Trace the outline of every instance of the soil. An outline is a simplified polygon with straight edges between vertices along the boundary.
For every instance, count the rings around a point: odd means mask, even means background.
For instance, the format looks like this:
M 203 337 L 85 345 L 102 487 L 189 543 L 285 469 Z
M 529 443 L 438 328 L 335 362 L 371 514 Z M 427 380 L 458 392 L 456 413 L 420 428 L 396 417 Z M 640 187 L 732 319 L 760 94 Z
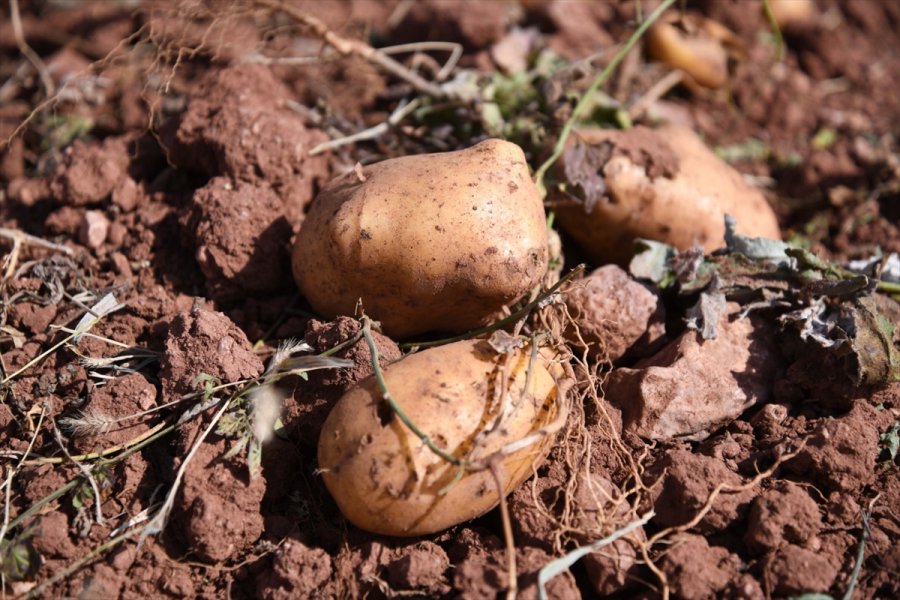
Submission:
M 270 2 L 198 3 L 21 3 L 23 36 L 42 62 L 40 74 L 18 46 L 7 7 L 0 17 L 0 242 L 4 255 L 0 302 L 0 461 L 8 506 L 0 547 L 1 593 L 12 596 L 109 598 L 500 597 L 509 586 L 509 561 L 500 510 L 429 536 L 409 539 L 374 536 L 347 523 L 317 473 L 317 434 L 335 401 L 373 371 L 372 355 L 353 314 L 322 322 L 297 291 L 291 275 L 291 246 L 313 197 L 330 178 L 383 158 L 461 148 L 488 136 L 477 115 L 455 106 L 440 114 L 448 121 L 406 121 L 353 144 L 321 150 L 321 144 L 384 122 L 416 89 L 361 57 L 340 55 Z M 900 478 L 889 446 L 900 422 L 900 384 L 857 388 L 835 363 L 787 347 L 762 316 L 722 325 L 723 337 L 709 345 L 679 322 L 685 307 L 607 266 L 569 300 L 592 346 L 576 369 L 579 427 L 569 426 L 531 479 L 509 496 L 519 597 L 537 598 L 540 570 L 559 556 L 611 534 L 653 509 L 648 522 L 548 581 L 549 598 L 787 597 L 810 593 L 867 598 L 900 597 Z M 743 47 L 725 91 L 676 86 L 636 122 L 687 124 L 765 193 L 778 215 L 784 240 L 801 240 L 820 256 L 843 261 L 900 251 L 900 4 L 873 0 L 814 0 L 815 20 L 785 26 L 782 61 L 759 3 L 697 0 L 686 6 L 734 30 Z M 585 69 L 604 64 L 657 3 L 316 0 L 290 3 L 345 38 L 379 46 L 422 41 L 458 42 L 464 50 L 456 71 L 496 76 L 533 49 L 548 48 Z M 692 435 L 656 435 L 658 413 L 677 404 L 668 387 L 645 391 L 647 412 L 620 400 L 624 392 L 585 384 L 589 372 L 605 377 L 607 388 L 631 377 L 634 388 L 662 371 L 698 379 L 696 396 L 713 397 L 720 386 L 745 385 L 726 418 L 696 413 Z M 606 87 L 610 102 L 629 106 L 663 76 L 637 46 Z M 281 374 L 259 392 L 244 386 L 267 379 L 284 346 L 299 356 L 327 352 L 353 366 Z M 250 432 L 259 416 L 248 397 L 267 394 L 275 435 L 259 446 Z M 432 80 L 446 56 L 443 51 L 396 59 Z M 548 93 L 541 126 L 561 122 L 572 112 L 564 93 Z M 85 334 L 72 338 L 87 311 L 111 294 L 115 306 Z M 409 346 L 375 332 L 382 368 L 401 357 Z M 145 537 L 133 533 L 163 509 L 169 520 Z M 536 144 L 525 149 L 533 169 L 549 147 Z M 755 347 L 730 348 L 730 337 L 760 337 Z M 896 303 L 885 294 L 880 301 L 898 327 Z M 656 155 L 639 145 L 619 149 L 636 157 Z M 622 323 L 590 318 L 591 313 L 626 315 Z M 45 80 L 60 93 L 48 105 Z M 563 237 L 567 260 L 578 258 Z M 587 468 L 572 469 L 574 452 Z

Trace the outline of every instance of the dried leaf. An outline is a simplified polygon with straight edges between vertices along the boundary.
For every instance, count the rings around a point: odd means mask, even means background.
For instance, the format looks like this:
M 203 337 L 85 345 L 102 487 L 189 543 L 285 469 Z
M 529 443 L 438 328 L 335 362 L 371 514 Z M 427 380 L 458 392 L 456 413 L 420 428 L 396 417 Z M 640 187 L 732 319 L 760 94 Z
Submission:
M 525 345 L 525 339 L 508 333 L 502 330 L 497 330 L 492 334 L 488 340 L 489 345 L 500 354 L 508 354 Z
M 663 287 L 662 282 L 667 279 L 674 279 L 674 274 L 670 268 L 670 260 L 677 254 L 673 247 L 663 243 L 651 240 L 640 239 L 636 241 L 638 249 L 636 253 L 629 264 L 629 272 L 634 278 L 649 280 Z
M 574 144 L 564 151 L 563 160 L 565 167 L 565 177 L 573 188 L 580 188 L 585 210 L 589 214 L 606 193 L 607 189 L 602 172 L 602 168 L 608 161 L 612 153 L 612 144 L 589 145 L 577 140 Z
M 703 292 L 695 305 L 688 309 L 686 315 L 687 327 L 700 332 L 701 336 L 706 340 L 716 339 L 718 335 L 717 326 L 726 309 L 727 303 L 725 294 L 717 291 Z
M 852 322 L 851 345 L 856 364 L 856 385 L 880 385 L 900 381 L 900 353 L 894 343 L 895 325 L 880 313 L 872 296 L 866 296 L 856 300 L 850 307 L 850 318 Z
M 772 240 L 764 238 L 751 238 L 735 233 L 736 221 L 731 215 L 725 214 L 725 239 L 728 250 L 733 253 L 737 252 L 753 259 L 769 261 L 778 264 L 785 264 L 790 262 L 790 258 L 787 253 L 788 245 L 779 240 Z

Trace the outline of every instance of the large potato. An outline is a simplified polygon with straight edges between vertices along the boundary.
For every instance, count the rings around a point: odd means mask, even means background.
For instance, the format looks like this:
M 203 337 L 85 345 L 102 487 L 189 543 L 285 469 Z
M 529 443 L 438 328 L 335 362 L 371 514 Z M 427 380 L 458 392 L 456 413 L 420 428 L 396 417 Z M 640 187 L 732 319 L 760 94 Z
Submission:
M 293 254 L 293 270 L 298 286 L 315 309 L 326 316 L 353 315 L 360 297 L 367 314 L 380 321 L 386 335 L 404 337 L 434 330 L 457 332 L 483 326 L 500 309 L 539 283 L 547 268 L 547 234 L 542 200 L 530 175 L 522 150 L 514 144 L 490 139 L 464 151 L 410 156 L 383 161 L 340 177 L 328 184 L 314 201 L 298 235 Z
M 609 144 L 609 154 L 597 153 L 606 160 L 594 167 L 605 188 L 604 194 L 589 213 L 583 205 L 563 201 L 556 210 L 559 226 L 572 237 L 590 260 L 597 265 L 611 263 L 626 264 L 632 255 L 636 238 L 659 240 L 683 250 L 698 244 L 708 252 L 724 246 L 724 215 L 728 213 L 737 219 L 737 233 L 749 236 L 779 239 L 780 234 L 775 213 L 760 192 L 745 182 L 739 173 L 719 158 L 688 128 L 668 126 L 655 130 L 639 127 L 627 131 L 609 130 L 589 130 L 578 133 L 584 142 L 596 148 Z
M 338 401 L 324 424 L 319 438 L 318 459 L 325 483 L 344 515 L 358 527 L 384 535 L 413 536 L 435 532 L 485 513 L 499 502 L 499 494 L 490 470 L 468 471 L 454 483 L 460 468 L 436 455 L 399 419 L 385 400 L 376 380 L 370 376 Z M 407 417 L 444 451 L 472 464 L 486 459 L 505 446 L 522 439 L 565 417 L 555 383 L 541 354 L 532 363 L 529 349 L 514 350 L 512 355 L 499 355 L 486 341 L 468 340 L 416 353 L 386 368 L 384 375 L 388 389 Z M 532 473 L 532 466 L 544 457 L 554 435 L 536 435 L 537 442 L 519 449 L 503 458 L 500 464 L 504 493 L 509 493 Z

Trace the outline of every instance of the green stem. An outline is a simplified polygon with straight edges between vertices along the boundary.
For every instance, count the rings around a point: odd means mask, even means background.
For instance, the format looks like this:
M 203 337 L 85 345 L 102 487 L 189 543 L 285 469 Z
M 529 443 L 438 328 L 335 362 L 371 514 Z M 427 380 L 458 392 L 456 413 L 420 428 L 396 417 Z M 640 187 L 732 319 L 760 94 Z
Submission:
M 769 0 L 763 0 L 763 7 L 764 13 L 774 36 L 776 49 L 775 62 L 779 63 L 783 60 L 784 48 L 784 42 L 782 33 L 771 8 Z
M 543 196 L 546 196 L 546 188 L 544 184 L 544 178 L 548 170 L 561 156 L 565 148 L 567 140 L 577 121 L 588 106 L 590 99 L 596 91 L 610 76 L 637 42 L 664 11 L 674 4 L 675 0 L 665 0 L 647 18 L 638 28 L 580 98 L 570 117 L 565 124 L 556 143 L 552 154 L 537 170 L 534 177 L 535 181 Z
M 464 465 L 462 460 L 438 447 L 429 437 L 415 425 L 393 398 L 387 386 L 379 361 L 379 355 L 371 331 L 371 320 L 363 315 L 362 320 L 363 325 L 361 330 L 369 347 L 375 377 L 382 392 L 382 398 L 387 402 L 398 417 L 430 450 L 443 459 L 452 464 L 459 466 Z
M 576 267 L 545 292 L 526 304 L 520 309 L 498 321 L 490 325 L 455 336 L 438 340 L 418 342 L 405 342 L 398 345 L 402 349 L 435 347 L 480 336 L 502 328 L 517 321 L 527 315 L 537 306 L 553 294 L 563 285 L 584 269 L 586 265 L 582 264 Z

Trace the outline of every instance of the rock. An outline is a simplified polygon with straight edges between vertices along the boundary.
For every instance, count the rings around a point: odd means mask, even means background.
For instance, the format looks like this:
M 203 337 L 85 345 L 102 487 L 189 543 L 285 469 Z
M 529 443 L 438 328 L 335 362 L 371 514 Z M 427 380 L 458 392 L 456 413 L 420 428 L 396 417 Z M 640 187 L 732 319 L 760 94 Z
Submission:
M 87 210 L 83 215 L 78 234 L 80 242 L 89 248 L 96 249 L 103 245 L 106 240 L 110 225 L 110 221 L 102 211 L 92 210 Z
M 111 199 L 113 203 L 121 208 L 123 212 L 131 212 L 136 208 L 142 196 L 142 191 L 136 182 L 130 176 L 125 176 L 112 191 Z
M 684 600 L 703 600 L 720 596 L 720 592 L 737 576 L 741 560 L 725 548 L 710 545 L 704 537 L 691 534 L 682 534 L 663 556 L 660 566 L 667 576 L 675 596 Z
M 822 521 L 817 504 L 802 487 L 790 482 L 783 482 L 775 488 L 766 491 L 755 500 L 751 508 L 744 540 L 749 550 L 757 554 L 762 554 L 768 550 L 777 548 L 789 543 L 809 547 L 815 544 L 815 537 L 822 528 Z
M 703 440 L 716 429 L 732 421 L 752 405 L 769 400 L 778 362 L 776 348 L 772 333 L 762 320 L 752 316 L 744 319 L 731 320 L 740 307 L 732 302 L 719 321 L 717 339 L 703 340 L 699 332 L 687 331 L 653 356 L 642 360 L 633 368 L 620 368 L 612 373 L 606 387 L 606 399 L 622 410 L 626 430 L 651 440 L 669 440 L 674 439 Z

